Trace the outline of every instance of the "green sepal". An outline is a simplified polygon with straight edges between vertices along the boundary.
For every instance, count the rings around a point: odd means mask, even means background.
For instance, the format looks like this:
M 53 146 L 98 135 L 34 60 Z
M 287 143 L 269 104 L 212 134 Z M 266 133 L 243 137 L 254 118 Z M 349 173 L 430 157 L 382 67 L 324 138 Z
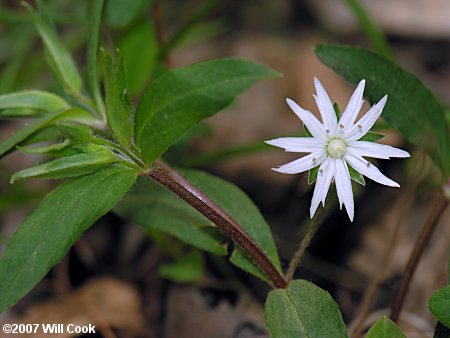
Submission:
M 384 135 L 380 133 L 369 131 L 362 137 L 357 141 L 362 141 L 375 142 L 379 140 L 384 137 Z

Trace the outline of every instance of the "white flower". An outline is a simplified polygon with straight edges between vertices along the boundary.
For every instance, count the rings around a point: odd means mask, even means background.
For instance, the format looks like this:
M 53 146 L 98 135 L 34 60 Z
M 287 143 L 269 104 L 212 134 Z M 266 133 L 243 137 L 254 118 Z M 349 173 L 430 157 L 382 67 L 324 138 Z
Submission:
M 333 106 L 324 88 L 318 79 L 314 78 L 317 95 L 315 99 L 322 118 L 322 123 L 310 112 L 302 108 L 292 100 L 287 99 L 287 103 L 294 112 L 303 122 L 313 137 L 290 137 L 274 139 L 266 142 L 271 145 L 283 148 L 288 152 L 311 153 L 294 161 L 273 169 L 278 172 L 289 174 L 296 174 L 320 166 L 310 209 L 310 216 L 313 217 L 320 203 L 324 204 L 331 183 L 334 179 L 341 210 L 344 204 L 349 217 L 353 222 L 354 214 L 354 205 L 349 166 L 361 174 L 381 184 L 399 188 L 398 184 L 384 175 L 364 157 L 387 159 L 394 157 L 404 158 L 410 156 L 408 152 L 386 145 L 360 140 L 372 127 L 381 114 L 387 99 L 386 95 L 366 113 L 359 121 L 355 122 L 364 101 L 362 98 L 365 84 L 365 80 L 360 81 L 338 122 Z

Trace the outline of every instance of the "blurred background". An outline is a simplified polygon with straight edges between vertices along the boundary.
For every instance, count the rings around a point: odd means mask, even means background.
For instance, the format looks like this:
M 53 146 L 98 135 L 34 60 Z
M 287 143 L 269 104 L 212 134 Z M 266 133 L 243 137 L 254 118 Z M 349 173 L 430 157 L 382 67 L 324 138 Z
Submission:
M 200 168 L 234 182 L 252 198 L 271 226 L 283 262 L 287 264 L 302 236 L 308 215 L 313 186 L 307 185 L 307 175 L 283 175 L 269 170 L 297 157 L 264 145 L 263 141 L 279 136 L 295 136 L 302 132 L 302 124 L 284 103 L 287 96 L 315 113 L 313 77 L 319 77 L 333 100 L 343 109 L 354 89 L 319 62 L 314 52 L 314 46 L 326 42 L 349 44 L 392 53 L 397 63 L 418 76 L 446 106 L 450 104 L 450 2 L 443 0 L 276 0 L 228 0 L 140 0 L 132 1 L 106 0 L 101 43 L 107 48 L 119 48 L 127 64 L 130 92 L 136 103 L 148 83 L 166 68 L 184 66 L 201 60 L 229 56 L 259 61 L 282 73 L 282 78 L 257 84 L 243 95 L 229 110 L 215 116 L 193 130 L 165 155 L 166 160 L 176 166 Z M 225 259 L 197 253 L 187 272 L 174 271 L 173 266 L 187 249 L 173 239 L 156 232 L 146 233 L 137 226 L 125 223 L 112 213 L 92 227 L 38 286 L 12 309 L 0 315 L 0 322 L 15 318 L 23 322 L 74 322 L 95 323 L 99 329 L 97 337 L 163 337 L 232 338 L 268 337 L 263 319 L 263 303 L 269 289 L 261 282 L 233 268 Z M 408 160 L 379 161 L 376 166 L 402 185 L 400 189 L 387 188 L 368 181 L 365 187 L 354 185 L 356 219 L 351 224 L 345 213 L 338 210 L 335 193 L 329 201 L 332 206 L 295 276 L 313 282 L 330 292 L 339 305 L 348 326 L 363 331 L 387 311 L 415 240 L 439 189 L 439 174 L 427 156 L 405 143 L 401 136 L 381 121 L 375 128 L 387 135 L 380 141 L 408 150 L 413 156 Z M 18 1 L 1 0 L 0 5 L 0 93 L 36 88 L 58 91 L 45 60 L 42 45 L 27 13 Z M 415 274 L 402 316 L 401 327 L 408 337 L 432 337 L 436 321 L 426 307 L 431 293 L 446 283 L 450 241 L 450 218 L 447 210 Z M 0 252 L 21 221 L 57 182 L 36 180 L 10 185 L 9 178 L 14 172 L 46 159 L 14 152 L 0 162 Z M 89 1 L 45 1 L 64 45 L 71 50 L 79 66 L 84 70 Z M 367 16 L 386 39 L 387 45 L 377 46 L 367 29 Z M 1 120 L 0 141 L 22 124 L 17 121 Z M 370 108 L 366 102 L 363 112 Z

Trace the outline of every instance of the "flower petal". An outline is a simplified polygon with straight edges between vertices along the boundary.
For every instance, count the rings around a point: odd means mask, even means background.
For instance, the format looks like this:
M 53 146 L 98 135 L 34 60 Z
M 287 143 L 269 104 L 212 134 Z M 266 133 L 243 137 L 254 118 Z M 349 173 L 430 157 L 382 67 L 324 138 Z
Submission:
M 395 187 L 399 187 L 399 184 L 392 180 L 387 177 L 380 172 L 379 169 L 372 164 L 361 157 L 357 156 L 349 155 L 345 155 L 345 161 L 352 167 L 357 171 L 363 175 L 383 185 Z
M 334 111 L 333 105 L 326 91 L 319 80 L 314 76 L 314 82 L 316 90 L 317 96 L 314 96 L 317 105 L 322 118 L 325 129 L 332 133 L 335 131 L 337 124 L 337 119 L 336 115 Z
M 353 221 L 354 215 L 354 206 L 353 195 L 350 175 L 346 163 L 341 159 L 337 159 L 336 161 L 335 178 L 336 186 L 338 197 L 340 204 L 340 208 L 344 204 L 348 215 L 351 221 Z
M 286 101 L 289 106 L 293 111 L 302 121 L 306 126 L 312 135 L 316 138 L 323 140 L 326 138 L 325 133 L 325 128 L 315 116 L 310 112 L 302 108 L 296 103 L 287 97 Z
M 339 119 L 339 124 L 343 126 L 345 130 L 349 130 L 353 125 L 360 111 L 363 104 L 363 94 L 365 85 L 365 81 L 363 78 L 359 83 L 356 89 L 352 95 L 344 111 L 340 120 Z
M 334 175 L 334 162 L 336 161 L 328 157 L 320 166 L 319 172 L 317 178 L 313 196 L 310 209 L 310 216 L 312 219 L 321 201 L 324 206 L 325 201 L 332 179 Z
M 348 146 L 347 150 L 350 154 L 361 157 L 365 156 L 374 158 L 387 159 L 392 157 L 401 158 L 411 157 L 409 153 L 401 149 L 396 148 L 389 145 L 381 144 L 372 142 L 364 141 L 355 141 Z
M 369 110 L 357 123 L 350 128 L 348 132 L 345 133 L 348 143 L 359 139 L 363 136 L 369 131 L 380 116 L 386 103 L 387 99 L 387 94 L 382 99 Z
M 289 174 L 295 174 L 306 171 L 321 164 L 327 157 L 324 151 L 315 152 L 296 160 L 283 165 L 278 168 L 272 168 L 272 170 L 282 173 Z
M 279 138 L 267 141 L 264 143 L 286 149 L 284 151 L 290 152 L 294 152 L 309 153 L 319 151 L 324 149 L 325 143 L 311 137 L 286 137 L 284 138 Z

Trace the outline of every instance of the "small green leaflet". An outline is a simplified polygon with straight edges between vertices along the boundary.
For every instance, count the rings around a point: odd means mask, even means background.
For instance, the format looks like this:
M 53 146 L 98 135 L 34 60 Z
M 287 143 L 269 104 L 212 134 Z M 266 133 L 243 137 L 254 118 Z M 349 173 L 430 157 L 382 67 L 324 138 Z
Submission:
M 55 152 L 58 152 L 68 147 L 71 143 L 69 139 L 66 139 L 61 142 L 48 145 L 44 146 L 35 147 L 25 146 L 17 146 L 17 149 L 23 152 L 23 153 L 32 154 L 51 154 Z
M 127 84 L 126 73 L 122 58 L 117 54 L 117 59 L 113 61 L 111 55 L 102 48 L 103 63 L 104 67 L 103 69 L 105 89 L 106 110 L 106 114 L 109 126 L 114 135 L 119 142 L 126 147 L 130 147 L 133 130 L 133 126 L 131 120 L 132 111 L 131 106 L 128 100 Z
M 24 179 L 36 178 L 55 179 L 60 179 L 80 176 L 93 173 L 119 160 L 117 156 L 108 150 L 104 150 L 93 153 L 85 153 L 64 157 L 20 171 L 11 177 L 11 183 Z

